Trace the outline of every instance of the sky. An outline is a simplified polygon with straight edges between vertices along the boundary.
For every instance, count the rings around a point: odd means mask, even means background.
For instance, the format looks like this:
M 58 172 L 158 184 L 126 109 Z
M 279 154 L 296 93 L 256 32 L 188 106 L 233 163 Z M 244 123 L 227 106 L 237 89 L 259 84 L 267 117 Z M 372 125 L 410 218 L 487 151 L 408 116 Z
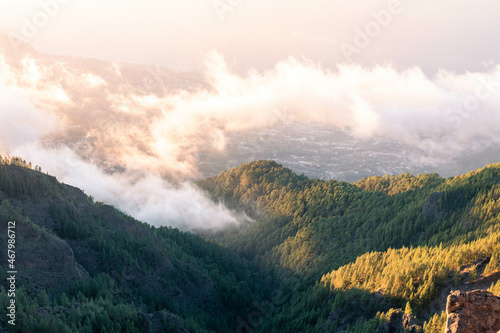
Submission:
M 498 42 L 500 2 L 491 0 L 480 1 L 450 0 L 435 1 L 397 0 L 317 0 L 313 1 L 293 0 L 120 0 L 0 0 L 0 29 L 22 36 L 42 51 L 53 54 L 83 56 L 112 61 L 166 66 L 177 71 L 202 71 L 204 58 L 212 50 L 224 55 L 231 69 L 239 73 L 244 73 L 253 68 L 261 71 L 273 68 L 276 63 L 289 57 L 310 60 L 326 68 L 333 68 L 342 63 L 356 63 L 366 67 L 389 62 L 402 68 L 418 66 L 430 77 L 442 69 L 459 73 L 483 70 L 500 58 L 500 46 Z

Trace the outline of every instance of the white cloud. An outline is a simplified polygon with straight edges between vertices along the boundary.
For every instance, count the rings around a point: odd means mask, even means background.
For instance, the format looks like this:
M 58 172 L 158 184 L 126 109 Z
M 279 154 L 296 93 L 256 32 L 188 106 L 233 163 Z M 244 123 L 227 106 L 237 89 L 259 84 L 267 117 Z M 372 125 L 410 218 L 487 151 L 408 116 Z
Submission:
M 131 215 L 154 224 L 167 224 L 189 229 L 234 223 L 237 219 L 224 208 L 213 204 L 187 181 L 197 176 L 197 154 L 204 149 L 224 150 L 226 135 L 230 131 L 259 129 L 282 122 L 321 123 L 334 125 L 354 135 L 364 137 L 386 137 L 424 150 L 421 158 L 446 159 L 458 156 L 480 137 L 482 143 L 497 142 L 500 131 L 500 66 L 492 67 L 486 72 L 458 74 L 443 71 L 434 77 L 428 77 L 417 67 L 397 69 L 391 65 L 381 65 L 368 68 L 355 65 L 341 65 L 332 72 L 313 63 L 289 58 L 278 63 L 272 70 L 261 72 L 253 70 L 243 76 L 233 73 L 220 54 L 211 53 L 206 62 L 207 76 L 212 88 L 193 91 L 178 91 L 159 96 L 150 92 L 140 93 L 142 78 L 128 84 L 113 64 L 98 73 L 87 68 L 84 62 L 79 69 L 70 64 L 46 65 L 36 59 L 26 58 L 20 67 L 10 67 L 0 58 L 0 139 L 4 151 L 21 155 L 25 160 L 31 160 L 64 181 L 83 188 L 98 199 L 108 201 Z

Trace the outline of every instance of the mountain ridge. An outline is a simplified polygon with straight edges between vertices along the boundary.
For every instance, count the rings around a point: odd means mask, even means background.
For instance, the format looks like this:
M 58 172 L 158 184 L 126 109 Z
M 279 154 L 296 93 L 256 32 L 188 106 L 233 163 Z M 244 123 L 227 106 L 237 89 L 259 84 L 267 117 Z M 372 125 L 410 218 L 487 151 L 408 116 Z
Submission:
M 391 325 L 396 313 L 411 312 L 406 322 L 426 332 L 438 332 L 443 323 L 442 296 L 455 287 L 467 289 L 475 285 L 497 290 L 500 276 L 500 250 L 497 245 L 500 238 L 500 164 L 490 165 L 461 176 L 444 179 L 435 174 L 372 177 L 353 183 L 312 179 L 299 175 L 273 161 L 254 161 L 197 182 L 214 200 L 223 202 L 230 208 L 248 215 L 252 221 L 221 230 L 196 235 L 165 227 L 156 228 L 140 222 L 85 194 L 77 188 L 63 184 L 20 158 L 4 158 L 0 166 L 0 216 L 2 224 L 1 245 L 6 246 L 6 221 L 16 220 L 19 230 L 19 297 L 24 300 L 18 309 L 19 331 L 113 331 L 162 331 L 217 332 L 221 331 L 264 332 L 370 332 Z M 0 289 L 0 303 L 5 306 L 8 299 L 5 289 Z M 0 259 L 4 264 L 7 258 L 2 252 Z M 57 265 L 63 255 L 65 266 Z
M 403 308 L 407 301 L 424 320 L 420 320 L 420 325 L 433 318 L 434 312 L 427 310 L 430 301 L 437 296 L 436 289 L 466 278 L 469 273 L 460 273 L 460 267 L 491 256 L 494 260 L 488 259 L 490 273 L 495 273 L 499 266 L 494 245 L 498 230 L 500 164 L 493 164 L 458 177 L 442 178 L 436 174 L 412 176 L 408 175 L 371 177 L 352 184 L 342 182 L 300 178 L 273 162 L 259 161 L 248 163 L 198 183 L 217 200 L 221 200 L 233 208 L 245 210 L 256 222 L 242 229 L 216 233 L 208 237 L 257 261 L 264 267 L 273 266 L 290 269 L 300 274 L 306 282 L 303 292 L 280 313 L 285 319 L 273 318 L 265 329 L 272 331 L 280 323 L 289 322 L 289 328 L 298 327 L 306 331 L 319 325 L 304 324 L 299 313 L 309 313 L 317 323 L 323 322 L 334 331 L 348 328 L 348 322 L 331 320 L 323 308 L 351 307 L 364 298 L 369 306 L 385 313 L 390 307 Z M 440 254 L 424 263 L 429 267 L 424 276 L 408 272 L 399 292 L 393 293 L 375 278 L 384 271 L 373 263 L 386 261 L 381 257 L 367 265 L 365 273 L 347 272 L 346 268 L 363 258 L 378 253 L 384 256 L 406 249 L 422 251 L 426 249 L 455 249 L 458 263 L 451 264 L 434 278 L 434 268 L 440 259 Z M 332 269 L 343 269 L 340 275 L 355 281 L 361 277 L 371 278 L 372 287 L 364 291 L 348 283 L 331 286 L 327 282 Z M 382 320 L 372 310 L 368 310 L 358 317 L 360 333 Z M 386 284 L 391 285 L 390 272 L 397 273 L 408 261 L 402 260 L 398 267 L 389 266 Z M 416 295 L 407 294 L 405 284 L 422 291 Z M 330 315 L 334 318 L 345 318 L 348 313 L 334 315 L 335 309 Z M 312 310 L 299 304 L 316 304 L 317 308 Z M 461 253 L 470 249 L 474 252 L 463 257 Z M 386 305 L 375 298 L 382 294 Z M 291 180 L 285 187 L 281 179 Z M 261 176 L 263 170 L 272 170 L 265 175 Z M 472 280 L 482 276 L 476 272 Z M 409 278 L 416 278 L 408 285 Z M 318 283 L 324 283 L 325 290 Z

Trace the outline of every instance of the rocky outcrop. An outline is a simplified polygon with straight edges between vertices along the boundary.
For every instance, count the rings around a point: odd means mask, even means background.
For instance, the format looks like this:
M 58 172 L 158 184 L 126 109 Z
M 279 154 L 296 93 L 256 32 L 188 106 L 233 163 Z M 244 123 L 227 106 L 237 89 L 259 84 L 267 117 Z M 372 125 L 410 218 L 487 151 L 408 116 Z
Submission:
M 387 322 L 379 325 L 377 328 L 376 333 L 397 333 L 401 332 L 401 333 L 405 332 L 416 333 L 418 328 L 416 324 L 415 318 L 411 315 L 405 313 L 400 310 L 391 310 L 387 316 Z
M 500 329 L 500 297 L 495 296 L 490 292 L 483 290 L 476 290 L 465 293 L 457 290 L 451 292 L 447 300 L 446 310 L 447 312 L 447 321 L 445 333 L 474 333 L 478 332 L 487 333 L 497 333 Z

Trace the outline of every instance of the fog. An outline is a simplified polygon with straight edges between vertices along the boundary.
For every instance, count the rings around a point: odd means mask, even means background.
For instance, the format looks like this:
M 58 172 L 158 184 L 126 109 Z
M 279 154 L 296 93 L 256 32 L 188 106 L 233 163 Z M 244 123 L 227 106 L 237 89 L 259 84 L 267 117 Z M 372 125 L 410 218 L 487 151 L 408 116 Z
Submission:
M 202 150 L 223 151 L 226 147 L 226 135 L 231 132 L 267 128 L 284 121 L 290 122 L 331 124 L 357 137 L 370 138 L 384 137 L 416 147 L 427 153 L 421 159 L 438 161 L 455 157 L 474 146 L 484 147 L 498 142 L 500 130 L 499 112 L 500 66 L 490 65 L 482 72 L 459 74 L 443 71 L 430 78 L 418 67 L 400 68 L 387 64 L 364 67 L 357 65 L 339 65 L 334 69 L 326 69 L 313 62 L 290 57 L 277 63 L 271 71 L 252 70 L 243 75 L 235 74 L 219 52 L 209 52 L 204 63 L 207 86 L 200 85 L 197 89 L 166 89 L 160 93 L 145 90 L 142 77 L 135 83 L 124 79 L 121 64 L 110 64 L 99 70 L 92 69 L 84 61 L 77 67 L 63 60 L 49 61 L 38 54 L 26 55 L 21 59 L 0 58 L 0 153 L 19 156 L 38 165 L 64 182 L 81 188 L 98 200 L 102 200 L 139 219 L 155 225 L 168 225 L 190 230 L 220 227 L 236 223 L 240 218 L 220 204 L 215 204 L 191 182 L 199 176 L 197 154 Z

